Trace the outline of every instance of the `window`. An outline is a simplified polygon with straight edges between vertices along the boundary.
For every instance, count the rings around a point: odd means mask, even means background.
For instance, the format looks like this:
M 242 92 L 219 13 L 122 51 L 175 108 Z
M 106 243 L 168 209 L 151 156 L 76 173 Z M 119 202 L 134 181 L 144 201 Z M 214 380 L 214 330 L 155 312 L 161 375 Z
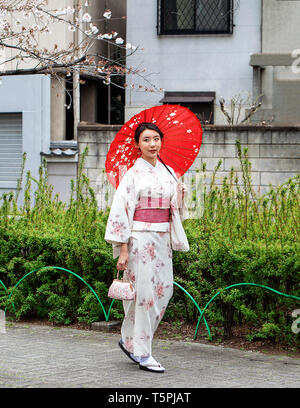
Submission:
M 0 184 L 0 188 L 16 188 L 17 182 L 21 175 L 23 155 L 22 125 L 22 113 L 0 113 Z
M 158 34 L 167 34 L 172 35 L 177 34 L 232 34 L 233 28 L 233 0 L 158 0 Z
M 164 98 L 160 102 L 164 104 L 177 104 L 186 107 L 196 114 L 202 124 L 214 124 L 214 112 L 215 92 L 165 92 Z

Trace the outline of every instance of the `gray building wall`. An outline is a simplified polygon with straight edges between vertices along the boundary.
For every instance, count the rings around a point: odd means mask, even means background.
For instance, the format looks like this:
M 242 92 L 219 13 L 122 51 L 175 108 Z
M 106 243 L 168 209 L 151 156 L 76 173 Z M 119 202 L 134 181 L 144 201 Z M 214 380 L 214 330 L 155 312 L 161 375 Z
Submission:
M 300 74 L 299 65 L 300 45 L 299 41 L 300 35 L 300 1 L 272 0 L 262 0 L 262 49 L 261 54 L 256 55 L 252 55 L 250 63 L 253 67 L 254 73 L 253 90 L 253 94 L 263 94 L 262 107 L 253 118 L 253 121 L 269 120 L 275 125 L 300 125 Z
M 71 179 L 73 179 L 75 184 L 77 176 L 77 157 L 75 157 L 68 162 L 64 159 L 56 158 L 47 158 L 48 183 L 53 186 L 53 198 L 57 193 L 60 200 L 66 203 L 69 203 L 71 194 Z
M 261 0 L 245 0 L 235 1 L 233 34 L 225 35 L 157 35 L 157 1 L 149 0 L 127 0 L 127 41 L 141 49 L 127 59 L 128 66 L 136 67 L 147 70 L 142 75 L 158 88 L 162 88 L 166 91 L 216 91 L 215 124 L 225 124 L 224 117 L 220 111 L 218 101 L 221 95 L 225 98 L 226 103 L 230 104 L 230 98 L 241 93 L 245 100 L 252 91 L 252 69 L 249 65 L 250 54 L 261 52 Z M 149 84 L 136 75 L 127 75 L 128 84 L 135 83 L 135 88 L 126 87 L 125 123 L 134 114 L 153 105 L 158 105 L 163 96 L 161 92 L 142 92 L 136 88 L 140 84 L 150 88 Z
M 207 186 L 210 182 L 213 172 L 221 158 L 222 163 L 216 177 L 216 184 L 221 185 L 224 177 L 229 174 L 232 167 L 236 170 L 239 180 L 239 185 L 243 185 L 241 168 L 235 141 L 240 140 L 242 149 L 248 146 L 248 156 L 252 166 L 252 183 L 255 192 L 260 196 L 269 190 L 269 184 L 276 186 L 286 181 L 300 172 L 300 127 L 271 127 L 253 126 L 249 127 L 245 126 L 236 127 L 222 126 L 206 126 L 204 130 L 202 144 L 197 158 L 186 174 L 195 173 L 196 168 L 201 170 L 204 162 L 206 163 L 206 171 L 207 177 L 204 181 Z M 103 173 L 107 152 L 120 126 L 91 125 L 79 127 L 78 139 L 79 151 L 82 153 L 87 145 L 89 150 L 85 163 L 84 169 L 100 201 L 105 205 L 104 195 L 106 187 L 109 195 L 108 203 L 110 203 L 115 190 L 107 181 L 105 173 Z M 185 174 L 182 179 L 185 183 Z
M 291 50 L 300 48 L 299 40 L 300 36 L 300 2 L 296 0 L 289 1 L 285 0 L 262 0 L 262 53 L 291 53 Z
M 41 164 L 41 152 L 48 152 L 50 144 L 50 87 L 51 85 L 50 78 L 44 75 L 35 75 L 21 76 L 17 76 L 2 77 L 2 83 L 0 86 L 0 113 L 22 113 L 23 120 L 22 125 L 23 151 L 27 153 L 27 159 L 24 174 L 29 170 L 32 176 L 39 179 L 39 167 Z M 17 182 L 0 182 L 0 195 L 5 192 L 10 191 L 15 191 Z

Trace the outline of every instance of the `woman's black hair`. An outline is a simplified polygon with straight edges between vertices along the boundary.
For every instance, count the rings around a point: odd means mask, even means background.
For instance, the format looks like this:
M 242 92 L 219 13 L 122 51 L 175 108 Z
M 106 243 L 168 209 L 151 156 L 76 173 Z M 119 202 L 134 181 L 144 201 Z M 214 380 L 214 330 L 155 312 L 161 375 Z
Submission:
M 139 138 L 141 133 L 145 130 L 148 129 L 156 131 L 160 136 L 160 137 L 162 141 L 163 135 L 162 131 L 158 128 L 158 126 L 153 123 L 149 122 L 144 122 L 139 124 L 135 131 L 135 135 L 134 138 L 137 144 L 139 142 Z

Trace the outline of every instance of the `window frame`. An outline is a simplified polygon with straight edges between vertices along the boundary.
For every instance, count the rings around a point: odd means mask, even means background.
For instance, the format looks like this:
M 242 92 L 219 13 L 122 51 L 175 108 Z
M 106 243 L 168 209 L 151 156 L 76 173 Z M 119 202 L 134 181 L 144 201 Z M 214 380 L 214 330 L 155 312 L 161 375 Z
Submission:
M 164 17 L 163 9 L 165 0 L 157 0 L 157 35 L 161 36 L 170 35 L 228 35 L 232 35 L 234 26 L 233 21 L 233 12 L 234 0 L 229 0 L 228 21 L 228 31 L 207 31 L 191 29 L 179 29 L 165 30 L 163 27 L 163 15 Z M 196 0 L 194 0 L 194 28 L 196 25 Z

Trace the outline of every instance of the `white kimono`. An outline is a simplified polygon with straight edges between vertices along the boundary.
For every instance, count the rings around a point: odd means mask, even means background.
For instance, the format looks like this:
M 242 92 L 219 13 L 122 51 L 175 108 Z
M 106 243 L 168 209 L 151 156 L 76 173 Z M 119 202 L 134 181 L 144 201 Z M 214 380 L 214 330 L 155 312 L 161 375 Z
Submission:
M 157 160 L 155 167 L 140 156 L 122 178 L 114 196 L 108 220 L 104 239 L 113 245 L 113 258 L 119 257 L 120 253 L 121 243 L 128 243 L 128 266 L 124 273 L 124 278 L 130 279 L 135 287 L 136 301 L 123 301 L 125 316 L 121 330 L 122 339 L 127 350 L 137 356 L 150 356 L 153 336 L 157 327 L 163 316 L 169 301 L 173 293 L 173 275 L 172 250 L 183 251 L 189 251 L 189 244 L 182 224 L 183 220 L 189 218 L 188 211 L 177 190 L 177 183 L 162 163 Z M 170 216 L 169 221 L 159 222 L 149 222 L 133 220 L 136 209 L 145 209 L 147 208 L 169 208 Z M 169 165 L 168 167 L 177 179 L 174 171 Z

